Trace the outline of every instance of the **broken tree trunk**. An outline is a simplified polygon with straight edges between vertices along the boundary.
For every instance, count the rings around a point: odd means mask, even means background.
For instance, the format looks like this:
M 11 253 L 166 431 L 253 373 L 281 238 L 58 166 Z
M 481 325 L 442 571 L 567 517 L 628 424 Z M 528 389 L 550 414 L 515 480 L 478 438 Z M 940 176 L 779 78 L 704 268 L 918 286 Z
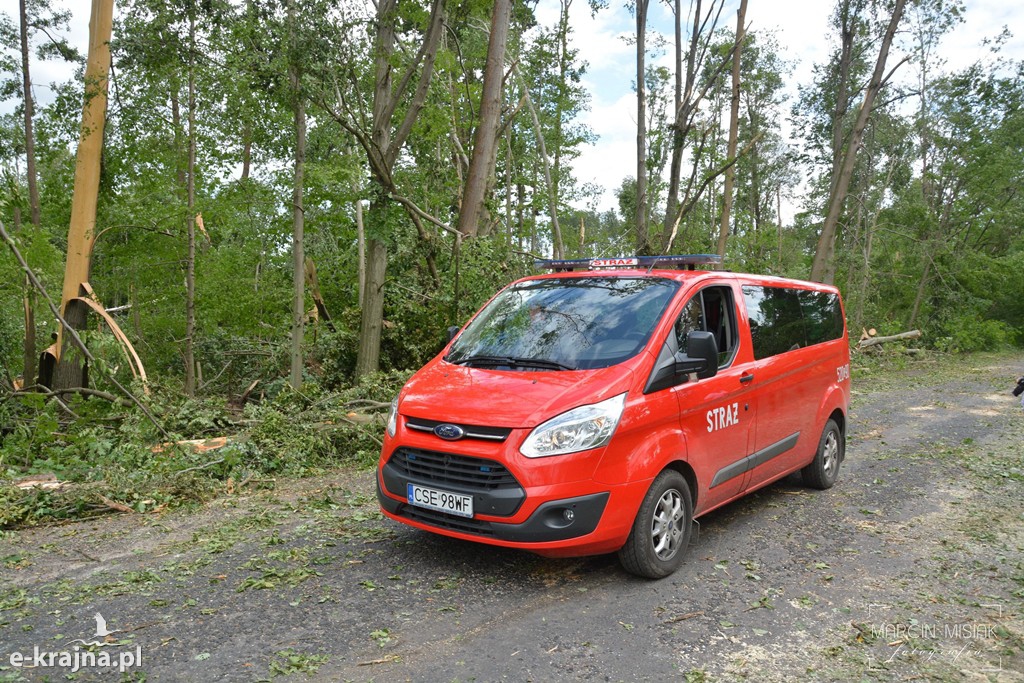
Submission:
M 77 153 L 61 311 L 63 318 L 76 330 L 85 328 L 88 307 L 76 300 L 83 295 L 82 284 L 88 282 L 94 240 L 107 95 L 108 75 L 111 61 L 109 44 L 112 32 L 113 0 L 93 0 L 90 24 L 90 42 L 85 77 L 85 91 L 80 138 Z M 57 365 L 52 383 L 55 388 L 67 388 L 83 385 L 85 371 L 83 362 L 62 358 L 65 340 L 64 329 L 60 326 L 56 348 Z
M 862 340 L 857 344 L 857 348 L 865 348 L 883 344 L 888 342 L 919 338 L 923 335 L 920 330 L 913 330 L 906 332 L 894 335 L 879 337 L 874 337 Z

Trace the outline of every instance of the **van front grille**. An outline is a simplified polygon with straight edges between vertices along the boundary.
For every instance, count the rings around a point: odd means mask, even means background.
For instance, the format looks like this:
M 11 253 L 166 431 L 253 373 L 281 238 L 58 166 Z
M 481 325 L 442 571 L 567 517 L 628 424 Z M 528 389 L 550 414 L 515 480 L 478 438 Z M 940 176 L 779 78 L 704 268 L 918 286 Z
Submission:
M 408 448 L 398 448 L 392 456 L 390 462 L 398 472 L 414 480 L 454 486 L 464 489 L 486 491 L 521 487 L 518 482 L 505 466 L 493 460 Z

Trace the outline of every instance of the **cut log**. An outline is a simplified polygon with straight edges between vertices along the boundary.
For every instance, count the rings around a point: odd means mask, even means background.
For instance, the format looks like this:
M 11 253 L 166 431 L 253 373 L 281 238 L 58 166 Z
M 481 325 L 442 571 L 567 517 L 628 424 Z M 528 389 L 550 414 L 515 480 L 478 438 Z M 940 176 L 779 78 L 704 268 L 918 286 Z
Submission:
M 878 337 L 874 337 L 862 340 L 857 344 L 857 348 L 864 348 L 883 344 L 888 342 L 920 338 L 922 334 L 920 330 L 913 330 L 901 333 L 894 335 Z

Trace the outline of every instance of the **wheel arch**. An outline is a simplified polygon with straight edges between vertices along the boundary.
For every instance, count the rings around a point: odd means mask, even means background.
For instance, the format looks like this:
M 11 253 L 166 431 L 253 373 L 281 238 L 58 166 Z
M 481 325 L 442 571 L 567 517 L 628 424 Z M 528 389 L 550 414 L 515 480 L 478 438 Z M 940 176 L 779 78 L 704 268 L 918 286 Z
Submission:
M 680 459 L 674 460 L 666 464 L 662 471 L 669 470 L 674 470 L 680 473 L 685 480 L 690 490 L 692 507 L 695 512 L 698 508 L 698 500 L 699 490 L 696 475 L 689 463 Z

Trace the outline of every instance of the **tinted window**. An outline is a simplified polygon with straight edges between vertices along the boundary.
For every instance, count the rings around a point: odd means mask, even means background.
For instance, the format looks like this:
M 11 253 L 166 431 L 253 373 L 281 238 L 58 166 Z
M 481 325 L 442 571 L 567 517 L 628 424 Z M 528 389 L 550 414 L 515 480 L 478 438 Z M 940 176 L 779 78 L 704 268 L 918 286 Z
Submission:
M 643 348 L 679 286 L 675 281 L 657 278 L 624 278 L 586 277 L 533 280 L 517 284 L 500 293 L 473 321 L 455 341 L 446 357 L 449 362 L 504 369 L 551 369 L 523 362 L 501 363 L 502 359 L 547 361 L 578 369 L 606 367 L 629 359 Z
M 808 344 L 815 344 L 840 338 L 843 334 L 844 324 L 839 298 L 833 293 L 804 290 L 798 290 L 802 313 L 807 325 Z
M 749 318 L 755 358 L 760 359 L 842 337 L 843 329 L 843 320 L 838 296 L 833 293 L 775 287 L 744 286 L 743 292 Z

